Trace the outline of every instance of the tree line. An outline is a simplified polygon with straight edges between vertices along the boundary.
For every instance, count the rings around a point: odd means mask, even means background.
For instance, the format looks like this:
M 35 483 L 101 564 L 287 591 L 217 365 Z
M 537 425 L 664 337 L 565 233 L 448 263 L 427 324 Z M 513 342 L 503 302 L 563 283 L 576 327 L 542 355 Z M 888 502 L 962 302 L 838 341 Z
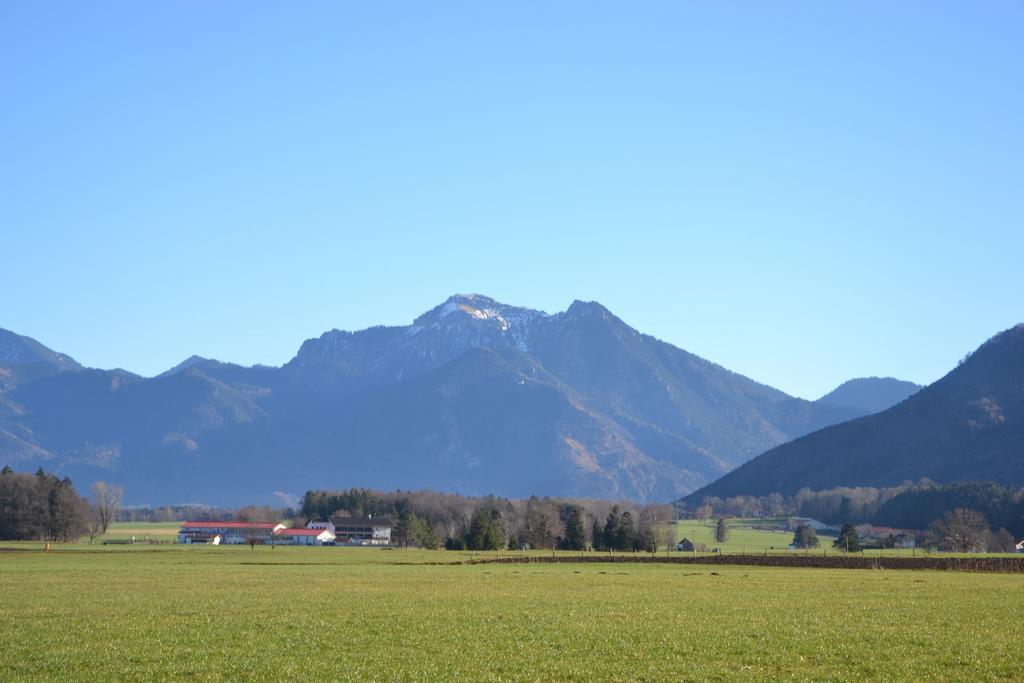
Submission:
M 70 479 L 56 477 L 40 468 L 35 474 L 17 473 L 7 466 L 0 473 L 0 540 L 68 541 L 76 540 L 88 531 L 89 504 L 77 494 Z
M 76 541 L 83 536 L 88 536 L 91 541 L 108 530 L 109 526 L 118 516 L 123 498 L 123 488 L 100 481 L 94 483 L 91 489 L 91 501 L 79 495 L 68 477 L 60 478 L 40 467 L 34 475 L 15 472 L 7 465 L 0 472 L 0 540 L 21 540 L 67 542 Z
M 708 497 L 692 508 L 681 506 L 681 513 L 685 516 L 706 519 L 723 516 L 751 517 L 761 515 L 773 517 L 790 516 L 811 517 L 836 526 L 846 523 L 923 530 L 957 509 L 972 510 L 982 515 L 986 524 L 993 529 L 1005 529 L 1010 536 L 1024 537 L 1024 490 L 991 482 L 960 482 L 940 485 L 923 478 L 920 482 L 891 487 L 841 487 L 818 491 L 803 489 L 790 498 L 777 493 L 764 496 Z
M 342 516 L 391 516 L 397 521 L 392 535 L 394 543 L 408 546 L 473 550 L 524 549 L 607 550 L 657 551 L 674 543 L 675 509 L 669 505 L 640 506 L 626 502 L 532 496 L 526 499 L 510 499 L 491 496 L 472 497 L 428 491 L 384 492 L 360 488 L 339 491 L 312 490 L 302 498 L 301 513 L 306 520 Z

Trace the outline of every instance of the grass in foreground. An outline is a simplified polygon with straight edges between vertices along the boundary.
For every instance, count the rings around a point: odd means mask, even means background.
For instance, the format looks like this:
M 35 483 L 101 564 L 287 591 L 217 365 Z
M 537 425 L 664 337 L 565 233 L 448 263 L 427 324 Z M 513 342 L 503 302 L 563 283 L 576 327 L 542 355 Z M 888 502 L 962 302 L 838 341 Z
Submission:
M 437 566 L 410 563 L 451 560 L 444 552 L 338 548 L 168 547 L 0 554 L 0 679 L 337 679 L 644 680 L 773 677 L 835 679 L 871 678 L 1019 679 L 1024 676 L 1019 650 L 1024 634 L 1019 615 L 1024 605 L 1024 580 L 1011 575 L 638 565 L 509 565 Z

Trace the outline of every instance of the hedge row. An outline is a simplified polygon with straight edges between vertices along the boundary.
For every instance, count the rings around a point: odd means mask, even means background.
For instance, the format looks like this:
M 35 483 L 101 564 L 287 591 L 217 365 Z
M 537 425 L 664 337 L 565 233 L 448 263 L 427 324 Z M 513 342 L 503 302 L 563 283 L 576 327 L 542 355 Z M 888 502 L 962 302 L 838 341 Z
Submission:
M 830 555 L 718 555 L 696 556 L 678 555 L 670 557 L 648 555 L 626 556 L 607 556 L 597 555 L 575 556 L 552 556 L 485 558 L 466 561 L 465 564 L 494 563 L 635 563 L 723 565 L 849 569 L 937 570 L 948 571 L 1018 573 L 1024 573 L 1024 557 L 946 557 L 942 556 L 898 557 L 881 556 L 877 557 Z

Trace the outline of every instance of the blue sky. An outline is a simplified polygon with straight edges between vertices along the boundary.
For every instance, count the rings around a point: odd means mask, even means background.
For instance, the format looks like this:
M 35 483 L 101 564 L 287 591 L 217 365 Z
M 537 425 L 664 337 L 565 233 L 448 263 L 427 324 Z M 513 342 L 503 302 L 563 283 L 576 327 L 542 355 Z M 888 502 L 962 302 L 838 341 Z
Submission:
M 599 301 L 637 328 L 796 395 L 814 398 L 852 376 L 892 375 L 924 383 L 935 380 L 988 336 L 1024 319 L 1024 49 L 1024 3 L 954 3 L 404 3 L 6 3 L 0 4 L 0 292 L 0 324 L 91 364 L 154 375 L 193 353 L 248 364 L 286 362 L 304 339 L 330 329 L 406 323 L 455 292 L 476 292 L 554 313 L 576 299 Z

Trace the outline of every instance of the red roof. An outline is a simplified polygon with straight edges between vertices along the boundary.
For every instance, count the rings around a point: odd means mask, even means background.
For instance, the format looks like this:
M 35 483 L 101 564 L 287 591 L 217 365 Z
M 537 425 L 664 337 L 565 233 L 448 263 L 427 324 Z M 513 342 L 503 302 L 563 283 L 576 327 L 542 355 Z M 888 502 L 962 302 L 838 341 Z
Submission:
M 278 524 L 274 523 L 219 521 L 187 521 L 182 523 L 181 528 L 233 528 L 256 529 L 274 529 Z
M 321 529 L 293 528 L 291 529 L 283 529 L 276 532 L 277 535 L 304 536 L 317 536 L 328 530 Z

